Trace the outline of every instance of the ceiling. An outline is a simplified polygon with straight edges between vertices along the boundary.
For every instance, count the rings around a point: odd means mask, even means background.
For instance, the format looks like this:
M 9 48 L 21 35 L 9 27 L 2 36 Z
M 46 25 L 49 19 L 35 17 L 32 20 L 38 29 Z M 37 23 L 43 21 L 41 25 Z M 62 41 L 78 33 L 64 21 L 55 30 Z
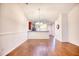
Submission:
M 77 5 L 78 4 L 68 3 L 29 3 L 24 5 L 27 5 L 22 7 L 25 7 L 22 9 L 26 12 L 24 12 L 26 17 L 27 17 L 28 20 L 34 20 L 32 21 L 43 20 L 50 20 L 48 21 L 53 22 L 59 15 L 60 14 L 64 13 L 68 14 L 72 9 L 73 7 Z M 40 12 L 39 10 L 40 7 Z

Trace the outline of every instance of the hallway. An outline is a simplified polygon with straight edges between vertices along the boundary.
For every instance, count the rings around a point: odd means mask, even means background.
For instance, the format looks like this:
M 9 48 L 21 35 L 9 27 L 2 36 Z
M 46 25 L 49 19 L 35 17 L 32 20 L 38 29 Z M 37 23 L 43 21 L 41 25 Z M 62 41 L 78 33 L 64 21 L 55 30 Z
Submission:
M 79 56 L 79 4 L 77 3 L 9 3 L 11 4 L 7 3 L 3 3 L 1 4 L 0 5 L 0 56 Z

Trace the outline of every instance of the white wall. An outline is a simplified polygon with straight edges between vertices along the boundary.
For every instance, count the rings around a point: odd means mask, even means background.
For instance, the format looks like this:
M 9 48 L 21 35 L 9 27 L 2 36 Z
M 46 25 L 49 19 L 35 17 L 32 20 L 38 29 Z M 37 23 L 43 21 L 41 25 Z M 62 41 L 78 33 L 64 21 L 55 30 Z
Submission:
M 50 35 L 52 34 L 52 25 L 48 25 L 49 36 Z
M 48 27 L 49 35 L 54 35 L 55 37 L 55 23 L 51 24 L 49 24 Z
M 28 39 L 49 39 L 49 32 L 47 31 L 39 31 L 35 32 L 33 31 L 29 31 L 28 34 Z
M 62 42 L 68 42 L 68 14 L 64 13 L 62 15 Z
M 62 15 L 60 14 L 58 18 L 55 22 L 55 38 L 60 41 L 62 41 Z M 60 28 L 58 30 L 57 28 L 57 24 L 59 24 Z
M 26 23 L 26 19 L 22 10 L 23 9 L 21 9 L 19 4 L 0 4 L 0 55 L 5 55 L 15 48 L 19 45 L 26 40 L 27 40 L 27 31 L 26 33 L 27 28 Z
M 68 16 L 68 20 L 69 32 L 69 40 L 67 40 L 71 43 L 79 46 L 79 4 L 74 8 L 72 9 Z
M 52 35 L 56 36 L 55 35 L 55 23 L 53 23 L 52 26 L 51 30 L 52 28 Z
M 57 20 L 55 22 L 55 38 L 59 40 L 60 41 L 64 42 L 68 42 L 68 14 L 64 13 L 60 14 L 59 15 L 59 16 Z M 56 25 L 59 24 L 60 25 L 60 29 L 58 30 L 56 29 Z

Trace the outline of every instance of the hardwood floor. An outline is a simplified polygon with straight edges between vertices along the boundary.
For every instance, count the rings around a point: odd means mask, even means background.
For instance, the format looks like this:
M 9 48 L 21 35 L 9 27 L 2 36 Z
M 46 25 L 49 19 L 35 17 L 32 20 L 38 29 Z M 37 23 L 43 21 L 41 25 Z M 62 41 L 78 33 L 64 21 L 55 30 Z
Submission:
M 8 56 L 32 56 L 33 55 L 33 51 L 35 47 L 41 44 L 44 44 L 48 46 L 49 40 L 47 39 L 29 39 L 20 46 L 10 53 L 9 52 Z
M 25 42 L 20 46 L 7 55 L 8 56 L 32 56 L 34 52 L 33 53 L 34 48 L 40 45 L 41 44 L 48 46 L 46 47 L 50 47 L 50 46 L 49 42 L 50 44 L 50 40 L 46 39 L 41 39 L 43 40 L 37 39 L 38 40 L 34 39 L 30 39 Z M 65 42 L 63 43 L 57 40 L 56 41 L 56 46 L 55 50 L 53 50 L 48 52 L 48 56 L 79 56 L 79 47 L 70 43 Z
M 50 52 L 49 55 L 54 56 L 52 55 L 57 56 L 79 56 L 79 46 L 77 46 L 67 42 L 61 42 L 57 40 L 56 41 L 56 46 L 55 50 Z

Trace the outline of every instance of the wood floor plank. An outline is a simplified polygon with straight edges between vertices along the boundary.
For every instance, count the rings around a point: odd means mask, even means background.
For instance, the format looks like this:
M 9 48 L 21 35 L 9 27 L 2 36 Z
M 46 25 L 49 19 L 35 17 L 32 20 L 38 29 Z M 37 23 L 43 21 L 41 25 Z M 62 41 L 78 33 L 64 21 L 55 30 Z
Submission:
M 50 44 L 50 40 L 48 39 L 40 39 L 42 40 L 38 39 L 37 40 L 35 39 L 27 39 L 29 40 L 25 42 L 20 46 L 8 54 L 7 56 L 33 56 L 34 51 L 33 53 L 34 48 L 41 44 L 43 44 L 47 46 L 49 49 Z M 57 40 L 56 41 L 56 47 L 54 51 L 53 50 L 48 52 L 48 56 L 79 56 L 79 46 L 77 46 L 67 42 L 63 42 L 63 43 Z

